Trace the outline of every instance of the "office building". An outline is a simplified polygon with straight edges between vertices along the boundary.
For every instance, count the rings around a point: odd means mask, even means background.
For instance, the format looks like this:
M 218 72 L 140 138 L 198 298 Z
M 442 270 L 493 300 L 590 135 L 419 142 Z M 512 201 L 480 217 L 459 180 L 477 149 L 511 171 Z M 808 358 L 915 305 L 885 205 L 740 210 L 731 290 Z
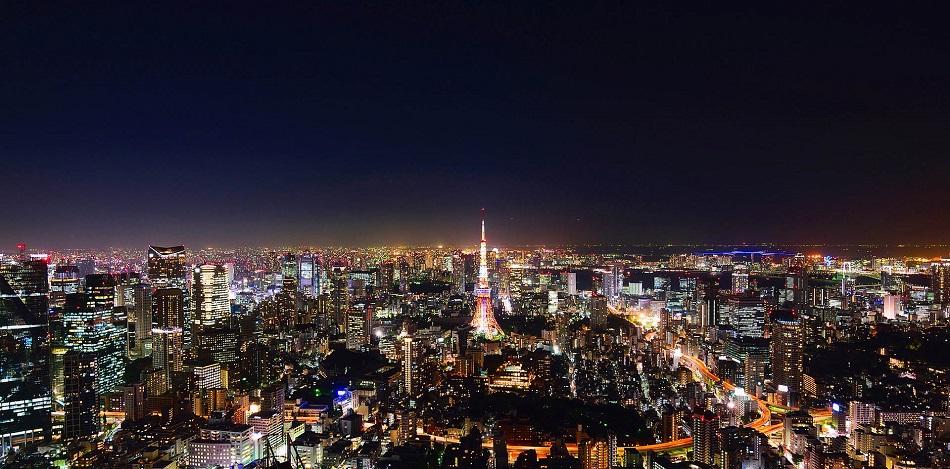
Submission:
M 799 317 L 793 310 L 778 310 L 773 314 L 771 332 L 771 352 L 772 382 L 779 394 L 785 397 L 786 405 L 797 407 L 802 385 L 802 359 L 803 345 L 802 328 Z
M 65 401 L 64 410 L 65 417 L 64 424 L 64 439 L 81 439 L 88 438 L 97 434 L 99 430 L 99 406 L 96 382 L 99 381 L 97 366 L 97 358 L 95 354 L 74 350 L 70 350 L 64 354 L 64 397 Z
M 194 319 L 193 326 L 193 333 L 198 335 L 203 328 L 228 325 L 230 315 L 230 309 L 229 288 L 226 269 L 223 265 L 204 264 L 194 269 L 192 293 L 193 303 L 192 311 Z
M 127 341 L 129 356 L 133 358 L 137 358 L 150 355 L 152 350 L 151 337 L 152 322 L 153 318 L 152 293 L 150 286 L 140 282 L 137 276 L 130 276 L 120 280 L 116 287 L 115 306 L 124 310 L 127 323 Z
M 67 349 L 93 354 L 96 358 L 96 392 L 100 395 L 116 391 L 122 383 L 127 355 L 127 347 L 126 343 L 127 333 L 125 325 L 113 322 L 113 309 L 90 309 L 101 304 L 95 299 L 90 299 L 88 294 L 67 294 L 63 317 L 65 333 L 65 345 Z M 99 307 L 107 307 L 106 303 Z
M 590 298 L 590 303 L 589 307 L 590 311 L 590 320 L 591 328 L 597 330 L 602 330 L 607 328 L 608 322 L 609 312 L 607 303 L 608 299 L 606 296 L 599 295 L 595 295 Z
M 358 350 L 369 343 L 371 329 L 373 317 L 373 310 L 372 305 L 364 303 L 356 303 L 351 306 L 350 310 L 347 314 L 346 329 L 346 348 L 352 350 Z
M 182 342 L 184 347 L 191 347 L 191 328 L 192 318 L 190 294 L 188 287 L 188 276 L 189 270 L 186 264 L 186 252 L 184 246 L 163 247 L 149 245 L 147 253 L 146 264 L 149 284 L 155 289 L 179 289 L 183 297 L 180 310 L 181 318 L 175 327 L 182 329 Z M 154 311 L 155 322 L 160 322 L 158 311 Z M 155 302 L 153 307 L 159 306 Z
M 126 421 L 133 422 L 139 421 L 145 417 L 145 402 L 146 394 L 145 383 L 131 383 L 122 387 L 123 395 L 123 406 Z
M 0 367 L 0 456 L 6 455 L 11 448 L 46 441 L 51 437 L 51 417 L 52 393 L 50 378 L 50 327 L 47 313 L 49 287 L 47 277 L 47 264 L 45 258 L 31 259 L 22 257 L 0 260 L 0 314 L 7 322 L 19 326 L 0 329 L 0 340 L 4 345 L 0 350 L 0 361 L 8 365 Z
M 299 290 L 299 267 L 297 259 L 293 254 L 288 253 L 281 257 L 281 291 L 286 293 L 295 298 Z

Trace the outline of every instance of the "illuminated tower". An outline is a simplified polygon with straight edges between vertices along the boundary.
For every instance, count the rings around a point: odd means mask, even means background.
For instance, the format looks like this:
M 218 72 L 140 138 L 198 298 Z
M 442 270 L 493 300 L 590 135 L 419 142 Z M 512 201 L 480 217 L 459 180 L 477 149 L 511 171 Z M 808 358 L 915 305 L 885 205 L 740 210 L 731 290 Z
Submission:
M 484 210 L 482 214 L 480 252 L 478 276 L 478 281 L 475 289 L 476 301 L 476 310 L 471 324 L 475 334 L 486 338 L 495 339 L 504 335 L 494 316 L 492 307 L 491 290 L 488 279 L 487 257 L 484 218 Z

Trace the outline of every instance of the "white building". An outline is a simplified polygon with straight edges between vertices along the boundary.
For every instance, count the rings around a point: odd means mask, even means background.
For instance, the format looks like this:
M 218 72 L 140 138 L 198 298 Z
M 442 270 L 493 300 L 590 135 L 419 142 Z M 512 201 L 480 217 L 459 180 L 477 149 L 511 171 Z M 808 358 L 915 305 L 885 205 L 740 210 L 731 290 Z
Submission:
M 228 423 L 212 424 L 205 428 L 200 429 L 199 437 L 188 442 L 188 467 L 214 467 L 237 468 L 249 464 L 259 457 L 256 453 L 252 426 Z

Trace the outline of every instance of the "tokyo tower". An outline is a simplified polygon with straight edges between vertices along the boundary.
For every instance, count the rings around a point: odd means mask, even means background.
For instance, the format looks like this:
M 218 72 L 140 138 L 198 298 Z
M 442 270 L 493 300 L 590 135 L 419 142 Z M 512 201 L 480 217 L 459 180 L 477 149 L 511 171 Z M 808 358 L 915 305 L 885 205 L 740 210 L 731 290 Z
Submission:
M 486 246 L 484 214 L 484 209 L 482 210 L 481 231 L 480 256 L 478 282 L 475 289 L 476 301 L 476 310 L 471 323 L 474 330 L 474 334 L 480 336 L 490 339 L 497 339 L 504 335 L 494 316 L 492 307 L 491 290 L 488 279 L 487 257 Z

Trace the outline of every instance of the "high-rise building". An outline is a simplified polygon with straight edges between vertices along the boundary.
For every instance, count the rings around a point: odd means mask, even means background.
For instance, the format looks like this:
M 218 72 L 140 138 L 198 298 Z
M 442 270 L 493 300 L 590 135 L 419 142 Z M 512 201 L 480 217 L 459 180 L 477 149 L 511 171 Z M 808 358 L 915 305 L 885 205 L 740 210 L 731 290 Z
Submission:
M 198 364 L 193 367 L 193 373 L 195 384 L 195 388 L 202 391 L 214 388 L 222 388 L 222 379 L 221 364 L 214 362 L 206 363 Z
M 769 340 L 764 338 L 742 337 L 727 337 L 723 346 L 724 355 L 740 363 L 735 384 L 754 396 L 757 389 L 764 385 L 766 368 L 769 363 L 770 357 Z
M 726 318 L 736 331 L 737 335 L 744 337 L 763 337 L 766 317 L 766 308 L 761 299 L 755 297 L 741 296 L 729 298 L 723 306 Z
M 109 274 L 90 274 L 85 277 L 83 289 L 86 301 L 86 308 L 98 311 L 111 311 L 115 307 L 116 285 L 116 281 L 115 277 Z
M 476 303 L 475 312 L 471 324 L 476 335 L 491 339 L 495 339 L 504 335 L 502 330 L 494 317 L 491 294 L 491 289 L 488 278 L 487 253 L 487 247 L 485 233 L 484 211 L 482 211 L 481 235 L 479 258 L 478 282 L 475 289 Z
M 182 371 L 183 357 L 183 334 L 181 328 L 157 328 L 153 330 L 153 349 L 152 358 L 153 368 L 159 370 L 163 370 L 166 377 L 166 383 L 170 381 L 170 373 L 178 372 Z
M 883 300 L 883 317 L 890 320 L 895 320 L 898 314 L 902 313 L 902 303 L 900 295 L 892 294 L 889 293 L 884 295 Z
M 950 303 L 950 259 L 942 259 L 931 264 L 931 287 L 934 297 L 934 302 L 938 304 L 946 304 Z
M 319 275 L 316 271 L 317 267 L 314 261 L 313 254 L 308 252 L 298 256 L 298 266 L 297 270 L 298 278 L 298 289 L 305 297 L 314 297 L 319 295 Z
M 735 264 L 731 277 L 732 283 L 732 292 L 735 294 L 743 294 L 750 288 L 749 275 L 749 271 L 747 266 L 743 264 Z
M 193 333 L 198 335 L 203 328 L 227 325 L 230 316 L 229 286 L 227 280 L 227 273 L 225 267 L 221 265 L 204 264 L 194 269 L 193 288 Z
M 576 272 L 561 272 L 561 282 L 563 286 L 565 292 L 571 295 L 577 295 L 577 276 Z
M 719 430 L 719 448 L 718 467 L 727 468 L 762 469 L 766 468 L 766 460 L 765 456 L 768 440 L 766 436 L 752 428 L 744 427 L 729 426 Z
M 346 268 L 342 266 L 333 266 L 330 271 L 330 308 L 334 322 L 339 332 L 345 332 L 346 314 L 348 310 L 349 300 L 349 294 L 348 290 Z
M 380 265 L 379 274 L 379 282 L 378 282 L 380 290 L 387 293 L 392 291 L 395 280 L 395 264 L 391 261 L 385 261 Z M 454 269 L 453 271 L 453 279 L 454 277 Z M 453 287 L 457 284 L 453 283 Z
M 694 413 L 692 422 L 693 452 L 693 460 L 706 464 L 713 465 L 716 461 L 716 457 L 718 449 L 717 440 L 717 436 L 719 428 L 719 419 L 716 414 L 708 410 L 697 409 Z
M 718 326 L 720 322 L 719 315 L 719 291 L 718 280 L 715 278 L 711 278 L 702 283 L 702 301 L 700 304 L 700 327 L 703 332 L 707 331 L 712 327 Z
M 179 289 L 182 295 L 181 310 L 181 320 L 174 326 L 181 329 L 183 347 L 190 347 L 191 341 L 191 330 L 192 316 L 188 283 L 188 269 L 186 263 L 186 252 L 184 246 L 162 247 L 149 245 L 146 262 L 149 284 L 155 289 Z M 157 308 L 153 313 L 154 320 L 161 324 L 158 317 L 157 304 L 153 302 L 153 308 Z
M 153 321 L 158 328 L 176 328 L 180 330 L 186 326 L 184 314 L 185 304 L 185 296 L 184 291 L 178 288 L 158 288 L 153 293 Z
M 262 389 L 260 393 L 261 403 L 261 410 L 271 410 L 283 412 L 286 398 L 286 394 L 285 389 L 282 383 L 276 383 Z
M 370 329 L 372 325 L 373 315 L 373 310 L 372 305 L 365 303 L 356 303 L 351 306 L 350 310 L 347 314 L 346 327 L 346 348 L 352 350 L 358 350 L 369 343 L 370 335 Z
M 611 434 L 603 437 L 596 437 L 592 439 L 583 439 L 578 446 L 578 457 L 582 469 L 610 469 L 617 466 L 617 443 L 616 436 Z
M 132 383 L 122 387 L 123 395 L 123 403 L 125 418 L 126 421 L 133 422 L 140 420 L 145 417 L 145 403 L 146 391 L 144 383 Z
M 0 340 L 4 345 L 0 350 L 0 363 L 4 364 L 0 369 L 0 457 L 4 457 L 11 448 L 49 440 L 52 430 L 51 416 L 52 394 L 50 379 L 50 331 L 48 311 L 48 295 L 47 264 L 45 259 L 20 258 L 0 261 L 0 316 L 5 324 L 16 324 L 16 327 L 5 327 L 0 330 Z
M 219 326 L 203 328 L 200 334 L 196 335 L 194 345 L 195 356 L 200 360 L 212 361 L 224 364 L 234 363 L 238 361 L 239 331 L 235 328 Z
M 281 259 L 281 264 L 282 284 L 281 290 L 295 296 L 298 292 L 299 284 L 299 267 L 297 259 L 292 253 L 286 253 Z
M 152 348 L 151 340 L 152 318 L 153 311 L 152 306 L 152 293 L 149 285 L 141 283 L 137 276 L 130 277 L 121 280 L 116 287 L 116 294 L 115 301 L 116 307 L 124 309 L 127 322 L 127 342 L 129 355 L 134 358 L 149 356 Z
M 786 395 L 786 405 L 797 407 L 802 385 L 803 345 L 802 327 L 798 316 L 793 310 L 779 310 L 773 313 L 771 331 L 771 355 L 772 381 L 780 395 Z
M 98 304 L 96 300 L 90 300 L 87 294 L 67 294 L 63 317 L 63 322 L 66 333 L 64 342 L 67 349 L 92 354 L 96 359 L 96 376 L 95 389 L 98 395 L 117 391 L 122 382 L 127 354 L 126 338 L 127 334 L 125 325 L 113 322 L 112 309 L 91 309 Z
M 619 262 L 615 262 L 610 265 L 608 270 L 603 275 L 602 290 L 605 297 L 612 299 L 616 299 L 621 295 L 623 288 L 624 273 L 623 264 Z
M 607 296 L 597 295 L 593 295 L 590 299 L 590 303 L 589 307 L 590 311 L 590 324 L 592 329 L 599 330 L 607 329 L 609 313 L 607 301 L 608 301 Z
M 676 440 L 686 436 L 682 430 L 681 424 L 683 420 L 689 417 L 688 409 L 678 409 L 669 404 L 664 404 L 661 411 L 660 427 L 658 433 L 658 440 L 664 442 Z
M 163 371 L 166 386 L 170 381 L 169 373 L 181 372 L 184 354 L 184 326 L 185 316 L 184 312 L 185 298 L 184 292 L 178 288 L 159 288 L 153 292 L 153 304 L 155 327 L 152 331 L 153 350 L 152 354 L 153 368 Z
M 70 349 L 64 356 L 64 394 L 65 404 L 64 439 L 78 439 L 91 437 L 98 433 L 98 412 L 99 408 L 96 382 L 98 381 L 97 360 L 95 354 Z
M 421 352 L 419 342 L 410 335 L 405 335 L 402 339 L 402 383 L 403 394 L 410 396 L 415 396 L 420 390 L 420 367 Z
M 75 293 L 79 292 L 81 287 L 82 278 L 79 274 L 79 268 L 74 265 L 57 265 L 52 276 L 49 280 L 50 286 L 50 307 L 62 307 L 64 303 L 66 294 Z
M 186 282 L 186 277 L 187 271 L 185 258 L 186 254 L 184 246 L 162 247 L 149 245 L 147 255 L 147 271 L 149 282 L 156 288 L 167 288 L 167 287 L 184 289 Z

